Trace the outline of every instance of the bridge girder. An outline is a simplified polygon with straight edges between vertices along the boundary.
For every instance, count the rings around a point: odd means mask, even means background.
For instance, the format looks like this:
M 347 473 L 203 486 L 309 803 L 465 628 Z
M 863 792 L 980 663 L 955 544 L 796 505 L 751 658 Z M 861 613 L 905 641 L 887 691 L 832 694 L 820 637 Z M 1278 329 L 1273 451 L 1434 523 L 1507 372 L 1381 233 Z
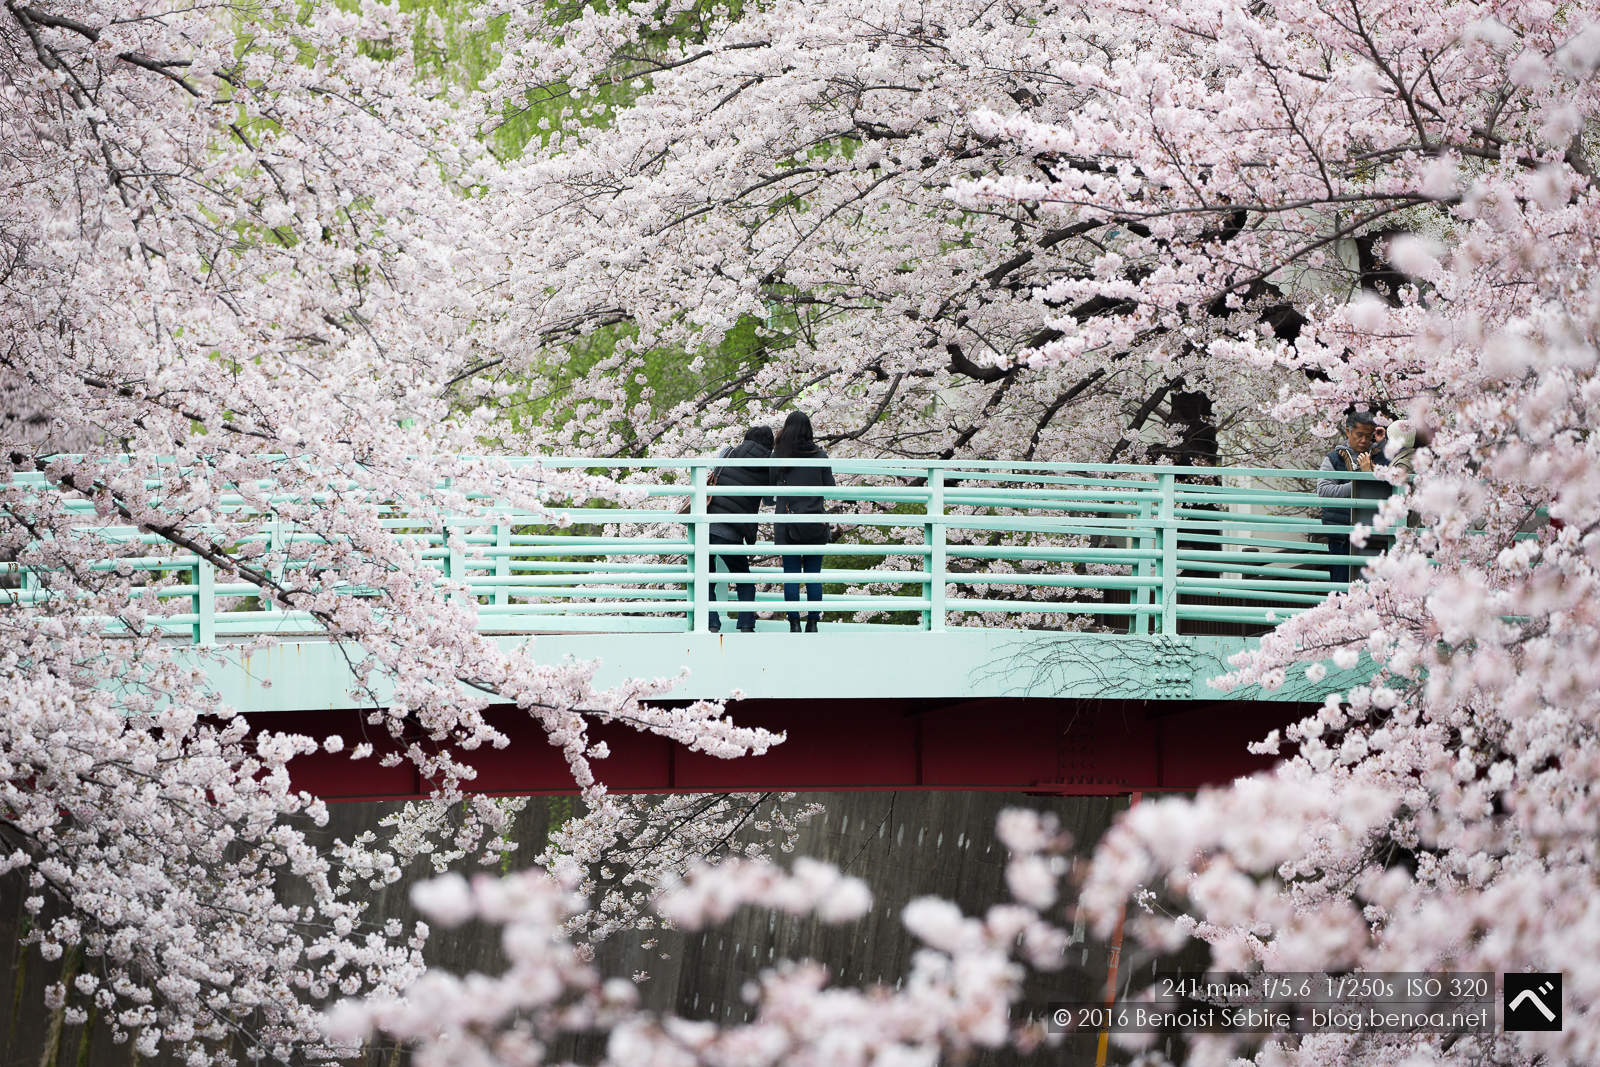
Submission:
M 761 756 L 725 761 L 616 724 L 594 727 L 594 740 L 607 742 L 611 754 L 595 770 L 613 792 L 702 792 L 904 790 L 1006 790 L 1068 795 L 1098 795 L 1195 789 L 1266 768 L 1273 761 L 1247 753 L 1246 744 L 1305 715 L 1311 705 L 1260 701 L 1169 701 L 997 698 L 958 700 L 881 698 L 857 700 L 745 700 L 729 708 L 739 723 L 784 731 L 788 740 Z M 344 754 L 298 757 L 291 766 L 294 785 L 331 801 L 416 798 L 427 794 L 429 786 L 409 764 L 383 768 L 378 758 L 397 743 L 364 721 L 365 712 L 350 710 L 263 713 L 251 719 L 266 728 L 372 742 L 375 755 L 354 763 Z M 510 747 L 465 754 L 479 774 L 472 787 L 485 793 L 515 795 L 575 793 L 572 779 L 558 750 L 548 744 L 537 724 L 513 707 L 490 708 L 489 717 L 511 740 Z

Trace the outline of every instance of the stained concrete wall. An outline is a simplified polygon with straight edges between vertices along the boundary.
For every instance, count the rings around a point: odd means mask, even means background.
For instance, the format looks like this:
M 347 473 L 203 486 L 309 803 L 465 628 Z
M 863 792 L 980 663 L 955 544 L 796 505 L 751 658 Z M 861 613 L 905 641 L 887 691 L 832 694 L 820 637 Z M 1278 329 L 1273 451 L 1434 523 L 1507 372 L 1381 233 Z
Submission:
M 1051 798 L 987 792 L 861 792 L 814 795 L 826 810 L 802 830 L 794 853 L 824 859 L 865 880 L 874 889 L 874 910 L 857 923 L 832 928 L 748 908 L 719 928 L 697 934 L 655 933 L 660 942 L 650 951 L 640 947 L 641 936 L 618 938 L 601 946 L 599 962 L 609 973 L 649 972 L 640 992 L 647 1004 L 692 1018 L 739 1022 L 749 1015 L 740 987 L 779 960 L 807 957 L 826 962 L 835 981 L 850 984 L 881 982 L 893 985 L 906 970 L 914 942 L 899 923 L 899 911 L 913 898 L 929 894 L 954 900 L 971 914 L 1004 897 L 1003 850 L 993 837 L 994 818 L 1004 807 L 1020 805 L 1055 811 L 1078 843 L 1081 857 L 1127 803 L 1125 798 Z M 0 883 L 0 1067 L 107 1067 L 138 1062 L 129 1045 L 113 1045 L 108 1029 L 94 1019 L 84 1026 L 66 1026 L 43 1007 L 42 988 L 78 965 L 72 957 L 50 964 L 16 943 L 25 923 L 23 882 L 13 874 Z M 1039 1013 L 1051 1001 L 1095 1001 L 1104 996 L 1109 947 L 1081 934 L 1068 954 L 1067 971 L 1031 979 L 1024 1005 Z M 496 936 L 480 926 L 436 932 L 427 949 L 428 959 L 457 972 L 498 970 L 500 963 Z M 523 864 L 543 847 L 548 830 L 572 812 L 570 799 L 535 797 L 518 817 L 509 835 L 520 845 L 510 864 Z M 376 825 L 396 804 L 367 803 L 334 806 L 327 834 L 347 839 Z M 373 894 L 371 918 L 414 918 L 406 895 L 410 881 L 431 873 L 420 864 L 402 882 Z M 1054 1064 L 1095 1064 L 1093 1038 L 1030 1061 Z M 581 1060 L 593 1058 L 602 1038 L 576 1040 L 561 1052 Z M 375 1048 L 366 1060 L 375 1067 L 387 1067 L 398 1059 Z M 983 1055 L 971 1064 L 1010 1064 L 1012 1056 Z

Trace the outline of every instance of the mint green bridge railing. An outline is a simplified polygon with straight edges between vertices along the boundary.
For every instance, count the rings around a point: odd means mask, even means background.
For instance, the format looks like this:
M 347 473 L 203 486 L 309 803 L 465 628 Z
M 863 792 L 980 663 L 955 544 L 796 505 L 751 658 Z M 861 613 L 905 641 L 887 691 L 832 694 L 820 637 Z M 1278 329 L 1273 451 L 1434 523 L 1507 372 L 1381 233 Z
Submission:
M 1192 633 L 1205 626 L 1264 629 L 1342 589 L 1329 566 L 1360 567 L 1367 555 L 1331 555 L 1318 535 L 1350 531 L 1319 521 L 1323 504 L 1352 508 L 1361 522 L 1390 490 L 1369 475 L 1334 475 L 1360 484 L 1352 500 L 1324 501 L 1315 493 L 1315 471 L 1293 470 L 838 459 L 831 462 L 837 488 L 737 488 L 707 485 L 712 470 L 730 466 L 771 468 L 771 461 L 617 461 L 582 458 L 511 461 L 606 475 L 631 486 L 635 504 L 576 499 L 537 515 L 483 503 L 483 512 L 430 527 L 402 511 L 380 519 L 397 540 L 417 544 L 424 560 L 475 600 L 483 632 L 706 632 L 712 611 L 753 610 L 777 616 L 821 607 L 829 628 L 864 627 L 938 631 L 956 627 L 1000 625 L 1025 629 L 1092 629 L 1138 635 Z M 95 526 L 85 531 L 122 547 L 104 566 L 145 570 L 174 610 L 147 622 L 200 644 L 259 635 L 316 632 L 311 616 L 274 607 L 253 584 L 229 580 L 211 564 L 137 529 Z M 775 545 L 770 532 L 776 522 L 815 522 L 817 517 L 708 513 L 711 497 L 825 496 L 834 541 L 823 546 Z M 256 535 L 274 572 L 293 579 L 299 550 L 321 540 L 268 515 Z M 821 555 L 823 603 L 784 599 L 781 556 Z M 0 589 L 0 603 L 27 603 L 53 595 L 41 577 L 10 563 L 10 588 Z M 761 540 L 747 546 L 711 542 L 711 524 L 754 525 Z M 756 584 L 754 606 L 735 603 L 731 587 L 713 601 L 712 581 Z M 749 577 L 715 573 L 717 557 L 748 556 L 754 565 Z M 60 506 L 89 512 L 89 503 L 61 496 Z M 371 590 L 335 586 L 347 595 L 373 595 Z M 130 561 L 129 545 L 143 546 L 144 555 Z

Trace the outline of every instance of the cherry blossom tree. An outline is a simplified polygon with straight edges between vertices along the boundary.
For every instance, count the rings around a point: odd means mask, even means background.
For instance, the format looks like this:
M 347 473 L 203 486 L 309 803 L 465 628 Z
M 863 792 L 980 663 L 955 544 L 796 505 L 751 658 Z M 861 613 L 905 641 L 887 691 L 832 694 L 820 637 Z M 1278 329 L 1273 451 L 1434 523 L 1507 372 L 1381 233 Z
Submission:
M 483 18 L 503 17 L 503 62 L 472 101 L 486 130 L 536 118 L 536 138 L 493 185 L 506 199 L 507 260 L 489 283 L 498 307 L 461 370 L 463 395 L 479 397 L 510 381 L 536 380 L 527 402 L 571 413 L 507 436 L 529 450 L 679 455 L 713 451 L 730 428 L 795 405 L 818 412 L 819 438 L 836 452 L 916 456 L 1113 461 L 1215 458 L 1222 432 L 1230 458 L 1277 455 L 1304 436 L 1305 421 L 1264 419 L 1259 404 L 1292 376 L 1276 370 L 1217 375 L 1199 347 L 1170 337 L 1160 360 L 1143 357 L 1167 327 L 1139 322 L 1112 296 L 1070 304 L 1061 322 L 1043 322 L 1035 293 L 1058 279 L 1086 274 L 1137 218 L 1061 225 L 1031 209 L 952 201 L 952 182 L 1011 169 L 1045 182 L 1050 173 L 1003 138 L 969 124 L 969 113 L 1026 106 L 1037 119 L 1068 119 L 1084 94 L 1061 84 L 1051 62 L 1065 55 L 1089 62 L 1119 31 L 1065 4 L 858 2 L 732 6 L 671 3 L 571 10 L 561 5 L 485 4 Z M 1250 309 L 1208 308 L 1219 320 L 1262 322 L 1288 338 L 1300 324 L 1291 302 L 1264 285 Z M 1078 321 L 1116 322 L 1115 337 L 1079 349 Z M 1073 348 L 1072 361 L 1028 355 Z
M 1082 322 L 1073 340 L 1039 346 L 1039 358 L 1076 362 L 1079 349 L 1151 332 L 1151 355 L 1182 359 L 1179 335 L 1224 368 L 1291 367 L 1312 379 L 1273 406 L 1279 415 L 1332 418 L 1352 404 L 1385 412 L 1401 445 L 1423 434 L 1412 485 L 1379 512 L 1399 543 L 1354 590 L 1277 628 L 1228 680 L 1269 685 L 1371 657 L 1377 674 L 1287 731 L 1294 753 L 1272 774 L 1198 797 L 1138 806 L 1102 845 L 1083 899 L 1104 932 L 1141 888 L 1150 911 L 1129 927 L 1153 951 L 1202 941 L 1218 968 L 1513 971 L 1562 970 L 1570 984 L 1563 1032 L 1485 1038 L 1338 1036 L 1260 1049 L 1261 1063 L 1588 1062 L 1600 1046 L 1592 1005 L 1600 974 L 1582 946 L 1595 929 L 1597 720 L 1593 591 L 1597 520 L 1595 242 L 1600 211 L 1593 171 L 1600 33 L 1591 4 L 1288 2 L 1258 5 L 1218 1 L 1187 4 L 1107 3 L 1121 47 L 1052 69 L 1082 103 L 1068 122 L 1015 108 L 975 113 L 972 129 L 1015 145 L 1024 165 L 957 185 L 963 203 L 1024 206 L 1062 227 L 1137 218 L 1086 275 L 1052 281 L 1038 295 L 1052 309 L 1113 297 L 1126 303 L 1119 322 Z M 1193 312 L 1216 303 L 1243 309 L 1289 294 L 1304 320 L 1293 341 Z M 1344 248 L 1370 261 L 1354 291 L 1340 283 Z M 1205 1042 L 1189 1062 L 1220 1062 L 1240 1041 Z
M 676 50 L 648 49 L 649 34 L 684 10 L 593 12 L 541 45 L 539 11 L 515 12 L 500 107 L 545 95 L 648 80 L 649 89 L 601 128 L 580 107 L 515 179 L 539 220 L 585 213 L 618 239 L 531 248 L 520 331 L 537 338 L 598 321 L 628 323 L 642 343 L 696 345 L 781 302 L 823 374 L 860 384 L 825 393 L 844 426 L 877 427 L 880 401 L 941 452 L 1029 439 L 943 425 L 901 392 L 989 349 L 1070 386 L 1125 365 L 1268 387 L 1271 417 L 1331 424 L 1350 405 L 1378 408 L 1399 444 L 1424 442 L 1406 461 L 1416 479 L 1378 514 L 1398 545 L 1352 590 L 1278 628 L 1227 681 L 1271 685 L 1372 659 L 1375 675 L 1287 731 L 1293 747 L 1276 771 L 1198 796 L 1138 804 L 1099 847 L 1080 905 L 1106 936 L 1134 900 L 1127 934 L 1150 954 L 1197 948 L 1219 969 L 1563 971 L 1569 984 L 1562 1032 L 1479 1036 L 1193 1037 L 1185 1061 L 1328 1064 L 1592 1062 L 1600 1050 L 1594 965 L 1597 747 L 1595 574 L 1600 468 L 1594 449 L 1596 336 L 1594 143 L 1600 14 L 1586 3 L 1201 0 L 1187 5 L 1115 0 L 1086 11 L 1048 4 L 1002 11 L 951 4 L 777 4 L 719 21 Z M 770 1028 L 854 995 L 778 969 L 758 992 L 755 1031 L 628 1019 L 628 992 L 593 975 L 515 988 L 586 992 L 584 1026 L 611 1004 L 613 1031 L 617 1061 L 724 1062 L 733 1039 L 759 1040 L 769 1062 L 809 1062 L 815 1051 Z M 434 1050 L 458 1041 L 506 1062 L 538 1062 L 551 1027 L 499 1028 L 510 1007 L 480 1017 L 458 1009 L 425 1033 L 404 1010 L 366 1005 L 335 1019 L 346 1037 L 383 1029 Z M 1031 254 L 999 275 L 1018 290 L 948 303 L 951 263 L 957 291 L 1010 262 L 998 248 Z M 895 1019 L 889 997 L 849 1030 L 866 1062 Z M 736 386 L 769 400 L 804 376 L 767 362 Z M 907 170 L 926 173 L 974 231 L 944 230 L 955 209 L 896 183 Z M 1049 873 L 1013 884 L 1043 912 L 1056 904 Z M 457 916 L 484 913 L 471 894 L 502 891 L 453 887 Z M 1028 234 L 1032 248 L 984 240 L 984 227 Z M 1021 370 L 989 411 L 1026 397 Z M 946 85 L 955 69 L 1000 73 Z M 460 999 L 442 977 L 432 1004 Z M 637 401 L 615 382 L 610 402 Z
M 417 973 L 421 931 L 367 923 L 361 901 L 340 894 L 336 866 L 349 859 L 313 848 L 305 829 L 326 817 L 320 802 L 291 788 L 286 763 L 318 743 L 249 726 L 207 690 L 204 673 L 177 659 L 163 625 L 184 603 L 163 593 L 188 572 L 150 571 L 151 561 L 205 567 L 273 608 L 303 612 L 348 647 L 363 690 L 381 673 L 394 687 L 370 719 L 451 800 L 471 781 L 470 750 L 507 742 L 480 714 L 490 701 L 522 706 L 563 750 L 592 806 L 609 803 L 592 770 L 588 723 L 617 719 L 721 756 L 760 751 L 778 738 L 734 726 L 713 703 L 662 711 L 646 704 L 667 682 L 594 692 L 591 666 L 541 666 L 527 649 L 509 655 L 477 633 L 474 605 L 383 526 L 396 508 L 439 530 L 445 514 L 478 515 L 491 499 L 535 513 L 555 498 L 612 491 L 593 480 L 471 458 L 491 413 L 458 406 L 449 384 L 466 353 L 490 226 L 476 197 L 490 161 L 457 118 L 449 91 L 414 55 L 433 26 L 390 5 L 104 3 L 6 3 L 0 21 L 0 351 L 8 418 L 0 461 L 0 549 L 11 583 L 0 619 L 0 855 L 39 919 L 30 935 L 48 959 L 75 945 L 88 959 L 73 985 L 50 994 L 77 1018 L 91 1002 L 145 1052 L 170 1046 L 197 1062 L 226 1062 L 229 1048 L 287 1059 L 314 1037 L 313 1008 L 335 992 L 395 991 Z M 468 839 L 497 828 L 497 808 L 471 802 Z M 292 547 L 273 540 L 269 526 L 295 530 Z
M 1081 906 L 1105 932 L 1134 898 L 1130 936 L 1155 953 L 1198 943 L 1218 967 L 1565 971 L 1571 983 L 1563 1032 L 1487 1038 L 1195 1039 L 1190 1064 L 1246 1053 L 1271 1064 L 1591 1062 L 1597 1058 L 1595 938 L 1596 624 L 1596 207 L 1590 138 L 1600 46 L 1592 4 L 1495 0 L 1212 0 L 997 7 L 958 0 L 779 2 L 748 8 L 487 6 L 504 62 L 459 109 L 405 45 L 430 28 L 378 3 L 354 13 L 266 3 L 248 17 L 206 7 L 5 5 L 0 93 L 0 284 L 8 386 L 49 418 L 8 423 L 3 494 L 0 545 L 40 586 L 0 617 L 7 712 L 0 720 L 0 819 L 9 864 L 68 912 L 36 935 L 44 951 L 80 940 L 105 969 L 61 998 L 103 998 L 125 1031 L 207 1056 L 229 1031 L 281 1055 L 310 1037 L 308 1001 L 367 993 L 329 1018 L 335 1047 L 378 1031 L 421 1045 L 425 1057 L 538 1062 L 561 1032 L 607 1026 L 615 1062 L 837 1062 L 842 1037 L 864 1062 L 930 1062 L 943 1051 L 1037 1043 L 1041 1035 L 1007 1020 L 1023 966 L 1051 967 L 1060 955 L 1061 841 L 1039 822 L 1006 826 L 1016 899 L 975 920 L 928 901 L 905 916 L 927 946 L 901 991 L 831 989 L 815 966 L 773 970 L 748 1028 L 651 1017 L 588 965 L 561 929 L 588 906 L 546 877 L 433 884 L 416 901 L 437 922 L 504 921 L 510 970 L 498 978 L 421 977 L 404 930 L 366 931 L 292 821 L 320 808 L 289 789 L 284 762 L 311 741 L 245 732 L 173 658 L 152 623 L 172 607 L 109 538 L 128 527 L 316 618 L 396 683 L 381 723 L 429 737 L 406 753 L 448 790 L 468 780 L 460 751 L 504 741 L 479 714 L 491 698 L 537 715 L 600 805 L 585 721 L 616 717 L 722 755 L 759 750 L 774 739 L 730 724 L 714 706 L 652 711 L 649 684 L 596 695 L 583 668 L 541 666 L 476 638 L 472 609 L 383 531 L 383 509 L 472 513 L 475 490 L 533 511 L 560 494 L 619 490 L 465 456 L 529 384 L 559 395 L 565 417 L 514 441 L 602 453 L 698 449 L 752 405 L 822 408 L 836 443 L 909 455 L 1123 458 L 1139 434 L 1191 455 L 1217 419 L 1234 421 L 1238 452 L 1279 453 L 1353 403 L 1373 405 L 1428 442 L 1411 459 L 1416 481 L 1379 513 L 1398 543 L 1354 590 L 1278 629 L 1231 679 L 1266 684 L 1371 657 L 1377 674 L 1289 731 L 1294 751 L 1274 773 L 1196 798 L 1138 805 L 1101 846 Z M 848 919 L 864 893 L 822 867 L 726 864 L 656 901 L 660 915 L 687 928 L 747 900 Z M 536 106 L 550 128 L 510 167 L 475 146 L 489 125 Z M 662 408 L 643 353 L 680 351 L 691 372 L 723 376 Z M 260 535 L 268 514 L 311 534 L 287 572 Z M 94 509 L 72 515 L 40 504 L 39 482 Z M 278 894 L 289 880 L 308 886 L 315 905 L 289 913 Z M 52 456 L 85 437 L 118 461 Z

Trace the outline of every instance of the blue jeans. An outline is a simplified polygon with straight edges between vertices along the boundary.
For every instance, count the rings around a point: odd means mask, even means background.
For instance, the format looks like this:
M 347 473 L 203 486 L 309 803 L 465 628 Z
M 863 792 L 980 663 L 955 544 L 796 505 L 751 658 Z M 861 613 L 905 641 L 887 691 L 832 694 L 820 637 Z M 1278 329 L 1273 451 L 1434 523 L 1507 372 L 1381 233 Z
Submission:
M 1352 548 L 1348 535 L 1338 534 L 1327 534 L 1328 549 L 1329 555 L 1351 555 Z M 1351 579 L 1351 567 L 1348 563 L 1328 564 L 1329 581 L 1348 583 Z
M 810 555 L 784 555 L 782 559 L 785 572 L 790 575 L 808 574 L 819 574 L 821 569 L 822 557 L 819 553 Z M 822 585 L 819 580 L 805 583 L 805 588 L 808 600 L 820 604 L 822 600 Z M 800 587 L 799 582 L 784 582 L 785 600 L 797 601 Z M 799 612 L 792 606 L 788 611 L 788 619 L 792 622 L 800 621 Z M 813 610 L 809 613 L 808 621 L 815 622 L 820 621 L 821 611 Z
M 726 571 L 734 575 L 750 575 L 750 557 L 740 554 L 714 555 L 713 560 L 720 559 Z M 741 602 L 753 605 L 756 593 L 755 584 L 747 583 L 728 583 L 736 599 Z M 741 611 L 738 616 L 738 629 L 753 633 L 756 618 L 754 611 Z M 714 608 L 710 613 L 708 628 L 714 631 L 720 630 L 720 619 Z M 715 574 L 713 574 L 708 597 L 713 601 L 717 601 Z M 713 550 L 724 542 L 712 541 Z M 736 543 L 740 548 L 744 543 Z

